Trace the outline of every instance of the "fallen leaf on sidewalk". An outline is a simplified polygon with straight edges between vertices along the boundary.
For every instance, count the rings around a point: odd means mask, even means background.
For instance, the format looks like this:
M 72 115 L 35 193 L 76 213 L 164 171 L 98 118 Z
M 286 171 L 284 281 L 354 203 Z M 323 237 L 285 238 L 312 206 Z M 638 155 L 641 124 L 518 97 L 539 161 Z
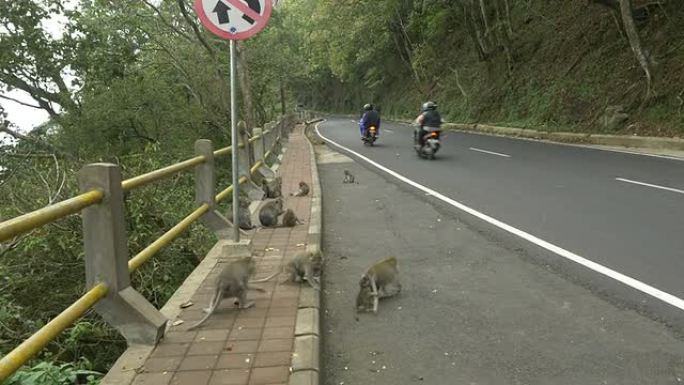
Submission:
M 180 308 L 184 309 L 189 307 L 193 306 L 193 303 L 189 301 L 181 304 L 180 303 Z
M 307 244 L 301 243 L 299 243 L 295 246 L 300 247 L 302 247 L 306 245 Z
M 174 326 L 178 326 L 184 323 L 184 321 L 182 320 L 177 320 L 171 324 Z

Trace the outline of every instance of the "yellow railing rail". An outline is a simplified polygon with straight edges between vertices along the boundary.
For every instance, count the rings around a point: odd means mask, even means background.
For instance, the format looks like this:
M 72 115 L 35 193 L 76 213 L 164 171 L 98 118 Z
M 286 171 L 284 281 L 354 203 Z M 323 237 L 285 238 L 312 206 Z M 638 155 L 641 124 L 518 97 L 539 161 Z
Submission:
M 193 158 L 144 174 L 122 181 L 122 187 L 124 191 L 128 191 L 168 177 L 174 174 L 193 168 L 198 165 L 206 162 L 205 156 L 198 156 Z
M 231 185 L 216 195 L 215 200 L 218 204 L 232 194 L 234 187 L 235 186 Z M 243 176 L 239 178 L 239 183 L 240 185 L 248 181 L 248 178 L 245 176 Z
M 252 174 L 253 174 L 264 164 L 263 160 L 259 160 L 251 167 L 250 172 Z
M 209 210 L 209 205 L 205 203 L 160 237 L 144 249 L 134 257 L 128 261 L 128 268 L 129 272 L 133 272 L 137 269 L 154 255 L 162 248 L 169 244 L 191 225 L 193 223 Z
M 232 146 L 228 146 L 214 151 L 213 154 L 215 158 L 221 157 L 223 156 L 230 155 L 232 152 Z
M 83 209 L 99 202 L 105 197 L 103 191 L 93 190 L 63 201 L 43 208 L 0 223 L 0 242 L 6 241 L 24 233 L 56 220 L 79 212 Z
M 79 299 L 48 323 L 8 354 L 0 359 L 0 383 L 11 375 L 68 327 L 81 317 L 99 301 L 107 295 L 108 291 L 107 285 L 100 283 L 91 289 Z

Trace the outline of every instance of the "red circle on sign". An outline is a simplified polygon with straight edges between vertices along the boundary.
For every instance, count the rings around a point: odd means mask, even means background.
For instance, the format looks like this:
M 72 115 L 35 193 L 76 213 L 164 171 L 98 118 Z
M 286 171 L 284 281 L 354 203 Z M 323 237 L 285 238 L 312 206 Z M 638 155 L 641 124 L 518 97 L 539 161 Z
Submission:
M 202 23 L 209 31 L 222 38 L 232 40 L 244 40 L 249 38 L 262 30 L 266 25 L 270 17 L 272 10 L 272 0 L 264 0 L 264 9 L 262 14 L 259 18 L 255 20 L 255 24 L 249 30 L 234 34 L 223 30 L 213 23 L 204 10 L 203 3 L 205 1 L 225 1 L 223 0 L 195 0 L 195 9 Z M 227 0 L 231 5 L 233 1 L 242 1 L 240 0 Z

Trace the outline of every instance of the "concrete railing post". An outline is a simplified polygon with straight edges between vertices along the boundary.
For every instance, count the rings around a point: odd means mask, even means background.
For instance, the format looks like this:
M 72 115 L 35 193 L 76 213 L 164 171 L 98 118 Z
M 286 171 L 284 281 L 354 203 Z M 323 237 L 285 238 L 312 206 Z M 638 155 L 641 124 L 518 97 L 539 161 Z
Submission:
M 231 230 L 234 225 L 216 209 L 217 207 L 215 199 L 216 189 L 215 164 L 214 159 L 212 142 L 210 140 L 200 139 L 195 142 L 195 154 L 206 157 L 206 161 L 195 168 L 195 201 L 198 205 L 205 204 L 209 204 L 209 211 L 202 216 L 203 223 L 217 235 L 220 239 L 227 239 L 232 236 Z
M 255 161 L 262 161 L 262 165 L 257 169 L 257 173 L 260 174 L 258 178 L 254 178 L 255 182 L 257 180 L 270 179 L 275 178 L 275 173 L 271 169 L 267 167 L 266 163 L 265 154 L 265 139 L 263 136 L 254 142 L 253 141 L 254 147 Z M 265 130 L 261 128 L 254 128 L 253 132 L 255 136 L 262 135 L 263 133 Z M 269 126 L 268 122 L 266 126 L 267 127 Z
M 268 133 L 266 136 L 266 151 L 271 153 L 267 159 L 267 164 L 271 165 L 277 157 L 280 150 L 278 139 L 277 125 L 271 122 L 267 124 Z
M 246 132 L 246 124 L 241 120 L 238 124 L 239 139 L 235 142 L 245 146 L 242 147 L 236 146 L 238 151 L 238 175 L 240 178 L 244 176 L 248 179 L 246 182 L 240 185 L 240 189 L 246 193 L 250 200 L 260 200 L 264 198 L 264 193 L 262 189 L 252 181 L 251 172 L 251 165 L 249 161 L 249 145 Z M 237 170 L 233 169 L 233 173 Z
M 290 133 L 289 127 L 286 123 L 286 120 L 284 119 L 280 119 L 278 122 L 278 124 L 280 128 L 280 134 L 282 138 L 288 138 Z
M 160 312 L 139 293 L 130 286 L 130 275 L 128 269 L 129 252 L 128 253 L 121 171 L 117 165 L 100 163 L 87 165 L 79 171 L 79 182 L 81 193 L 97 189 L 104 191 L 105 197 L 101 203 L 84 209 L 82 213 L 86 267 L 86 283 L 88 289 L 101 282 L 107 283 L 109 290 L 108 295 L 95 306 L 96 311 L 113 327 L 125 337 L 129 345 L 136 344 L 154 345 L 162 337 L 167 320 Z

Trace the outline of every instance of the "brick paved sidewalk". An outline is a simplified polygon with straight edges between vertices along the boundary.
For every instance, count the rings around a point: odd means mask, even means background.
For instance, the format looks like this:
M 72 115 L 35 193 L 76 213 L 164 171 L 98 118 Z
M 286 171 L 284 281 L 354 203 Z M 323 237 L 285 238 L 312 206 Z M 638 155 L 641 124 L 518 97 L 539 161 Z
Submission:
M 203 316 L 202 309 L 208 306 L 211 295 L 209 286 L 229 257 L 223 256 L 192 298 L 193 306 L 183 310 L 178 318 L 185 322 L 181 325 L 171 327 L 146 362 L 142 371 L 137 375 L 133 384 L 176 385 L 270 385 L 287 384 L 294 347 L 295 327 L 301 288 L 299 284 L 279 283 L 284 278 L 280 277 L 269 282 L 254 285 L 267 289 L 266 293 L 250 291 L 247 298 L 255 302 L 255 307 L 245 310 L 234 309 L 233 301 L 224 301 L 214 314 L 198 329 L 191 331 L 185 330 Z M 311 211 L 311 194 L 306 197 L 292 197 L 288 195 L 297 191 L 299 180 L 304 181 L 311 185 L 311 157 L 309 144 L 303 134 L 303 126 L 297 126 L 291 135 L 279 172 L 283 179 L 283 193 L 285 200 L 285 208 L 292 208 L 303 223 L 293 228 L 259 229 L 252 238 L 252 253 L 257 260 L 257 279 L 271 274 L 296 253 L 305 251 Z

